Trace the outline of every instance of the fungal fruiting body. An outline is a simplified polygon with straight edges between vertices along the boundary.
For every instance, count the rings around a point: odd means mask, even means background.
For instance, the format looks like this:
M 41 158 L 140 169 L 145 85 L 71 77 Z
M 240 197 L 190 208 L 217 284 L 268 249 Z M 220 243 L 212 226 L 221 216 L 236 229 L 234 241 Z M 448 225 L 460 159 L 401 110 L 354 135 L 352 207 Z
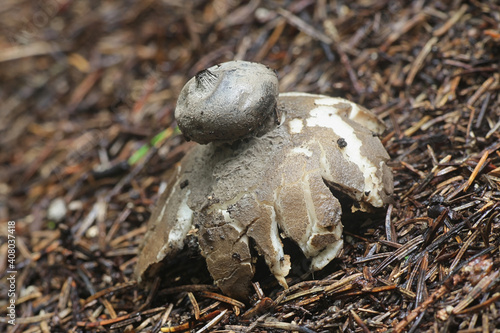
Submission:
M 391 171 L 386 164 L 389 156 L 374 132 L 382 132 L 383 125 L 378 118 L 362 107 L 343 99 L 300 93 L 284 93 L 277 97 L 277 110 L 269 115 L 272 121 L 260 120 L 270 126 L 265 132 L 227 142 L 215 142 L 196 146 L 185 156 L 168 182 L 168 187 L 162 195 L 152 215 L 136 268 L 136 274 L 139 280 L 155 271 L 157 264 L 181 250 L 188 232 L 194 227 L 198 228 L 198 240 L 202 255 L 206 258 L 208 268 L 217 285 L 227 295 L 240 299 L 248 298 L 254 270 L 252 257 L 263 256 L 267 265 L 282 286 L 287 287 L 285 277 L 289 274 L 291 258 L 283 250 L 282 237 L 291 238 L 311 262 L 311 270 L 320 270 L 340 253 L 343 245 L 341 216 L 343 211 L 340 202 L 332 193 L 339 193 L 350 198 L 358 210 L 364 211 L 383 206 L 388 200 L 393 188 Z M 272 119 L 278 115 L 281 119 Z

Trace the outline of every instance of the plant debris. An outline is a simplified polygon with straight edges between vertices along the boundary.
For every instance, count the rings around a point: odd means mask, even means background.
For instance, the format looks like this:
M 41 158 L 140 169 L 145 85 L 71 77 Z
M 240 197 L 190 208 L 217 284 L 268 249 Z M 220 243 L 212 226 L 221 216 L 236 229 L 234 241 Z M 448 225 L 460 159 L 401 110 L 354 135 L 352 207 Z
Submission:
M 48 1 L 35 3 L 25 0 L 4 2 L 0 7 L 0 95 L 2 120 L 0 130 L 0 332 L 277 332 L 282 331 L 315 332 L 493 332 L 500 327 L 500 7 L 495 0 L 445 1 L 263 1 L 202 0 L 192 1 Z M 248 305 L 229 298 L 214 288 L 192 234 L 185 250 L 146 288 L 131 280 L 138 249 L 149 216 L 170 171 L 192 145 L 183 140 L 172 117 L 176 99 L 184 83 L 198 71 L 224 61 L 239 59 L 260 62 L 277 70 L 282 91 L 299 91 L 343 97 L 373 110 L 389 127 L 381 138 L 391 157 L 395 186 L 394 203 L 378 213 L 356 216 L 345 224 L 343 255 L 313 277 L 304 259 L 294 262 L 285 291 L 266 273 L 254 277 L 255 296 Z M 9 235 L 15 236 L 15 267 L 9 260 Z M 9 323 L 10 299 L 15 299 L 15 326 Z M 15 298 L 9 295 L 14 284 Z

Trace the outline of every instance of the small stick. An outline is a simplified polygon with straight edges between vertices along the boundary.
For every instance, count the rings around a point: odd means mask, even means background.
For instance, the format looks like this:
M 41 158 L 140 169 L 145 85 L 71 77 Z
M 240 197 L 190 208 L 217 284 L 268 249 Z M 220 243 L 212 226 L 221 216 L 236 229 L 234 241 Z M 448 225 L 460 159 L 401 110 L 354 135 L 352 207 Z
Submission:
M 385 224 L 387 241 L 392 242 L 396 242 L 397 240 L 397 235 L 395 231 L 394 226 L 391 222 L 391 218 L 393 207 L 391 203 L 388 207 L 385 220 Z
M 198 290 L 198 294 L 203 297 L 209 298 L 229 304 L 233 306 L 236 306 L 240 308 L 244 308 L 245 306 L 243 303 L 232 298 L 215 293 L 203 290 L 199 291 Z
M 211 320 L 204 326 L 199 330 L 195 333 L 202 333 L 206 331 L 208 331 L 216 325 L 222 318 L 226 313 L 228 310 L 226 309 L 221 312 L 221 313 Z
M 113 293 L 115 296 L 119 291 L 130 288 L 136 285 L 138 283 L 134 281 L 132 282 L 128 282 L 123 284 L 110 287 L 99 291 L 94 294 L 86 299 L 83 303 L 84 306 L 92 301 L 104 296 Z
M 483 277 L 477 284 L 468 294 L 468 295 L 458 303 L 452 311 L 453 314 L 456 314 L 462 311 L 472 302 L 477 298 L 486 292 L 488 288 L 495 284 L 496 280 L 498 280 L 500 272 L 498 271 L 493 271 L 490 275 Z
M 265 298 L 260 299 L 253 307 L 248 310 L 243 314 L 242 313 L 241 319 L 246 320 L 248 320 L 254 317 L 263 313 L 276 305 L 276 303 L 271 299 L 267 297 L 263 297 Z
M 422 66 L 425 59 L 432 49 L 433 46 L 437 43 L 438 39 L 437 37 L 433 37 L 426 43 L 416 58 L 413 64 L 405 82 L 406 86 L 411 86 L 416 75 Z
M 332 43 L 327 44 L 335 48 L 340 57 L 341 62 L 346 69 L 349 77 L 354 88 L 358 94 L 361 94 L 364 90 L 357 78 L 357 76 L 343 47 L 339 36 L 336 28 L 332 21 L 325 21 L 325 27 L 329 33 L 329 34 L 332 39 Z
M 481 109 L 476 122 L 475 128 L 478 129 L 480 128 L 482 123 L 491 97 L 491 93 L 489 92 L 488 92 L 482 104 Z
M 294 331 L 306 333 L 312 333 L 316 332 L 304 326 L 300 326 L 295 324 L 284 322 L 272 322 L 271 321 L 267 322 L 257 323 L 257 326 L 265 328 L 278 329 L 284 330 L 287 331 Z
M 360 317 L 359 317 L 351 308 L 350 313 L 356 323 L 362 328 L 363 332 L 368 333 L 371 331 L 369 329 Z
M 398 333 L 402 332 L 408 324 L 418 317 L 419 314 L 427 309 L 430 305 L 434 303 L 450 291 L 452 287 L 459 283 L 463 278 L 456 274 L 452 279 L 451 286 L 448 286 L 446 283 L 438 289 L 420 305 L 404 318 L 401 322 L 397 323 L 395 327 L 393 332 Z
M 175 326 L 167 327 L 163 327 L 161 328 L 161 332 L 180 332 L 188 330 L 192 328 L 195 324 L 192 320 L 183 324 Z M 207 314 L 200 317 L 198 321 L 205 321 L 210 320 L 219 316 L 221 312 L 219 309 L 215 311 Z M 227 311 L 226 309 L 222 312 Z
M 421 12 L 420 12 L 413 17 L 405 23 L 401 30 L 398 30 L 391 33 L 388 37 L 386 41 L 380 48 L 382 52 L 386 52 L 389 47 L 404 34 L 406 33 L 422 21 L 424 21 L 427 17 L 427 15 Z
M 314 27 L 307 23 L 297 16 L 286 10 L 281 8 L 276 11 L 286 19 L 288 23 L 302 31 L 308 35 L 326 44 L 331 45 L 334 41 L 328 36 L 322 32 L 314 28 Z
M 199 320 L 200 316 L 200 311 L 199 306 L 193 293 L 192 292 L 188 292 L 187 294 L 190 301 L 193 306 L 194 314 L 196 320 Z
M 467 240 L 465 243 L 461 244 L 460 249 L 458 253 L 455 257 L 452 263 L 449 268 L 449 271 L 453 271 L 458 264 L 460 260 L 475 238 L 479 235 L 481 229 L 477 229 Z
M 429 127 L 425 128 L 423 126 L 431 120 L 432 120 L 432 117 L 428 115 L 422 117 L 418 122 L 411 127 L 407 129 L 403 132 L 405 136 L 406 136 L 410 137 L 420 129 L 425 130 Z
M 279 18 L 279 20 L 276 26 L 271 35 L 266 41 L 255 57 L 255 61 L 258 62 L 262 61 L 279 39 L 283 32 L 286 25 L 286 20 L 283 18 Z
M 464 15 L 468 8 L 468 5 L 464 4 L 449 18 L 449 20 L 444 24 L 433 32 L 433 36 L 438 37 L 440 37 L 445 34 L 448 30 L 452 28 L 454 24 L 456 24 L 463 15 Z
M 495 80 L 496 79 L 492 76 L 483 82 L 483 83 L 473 95 L 468 99 L 467 104 L 467 105 L 472 106 L 479 98 L 481 96 L 486 92 L 493 83 Z
M 473 182 L 474 180 L 477 176 L 483 165 L 487 159 L 489 155 L 489 151 L 487 149 L 479 161 L 468 180 L 463 190 L 464 191 L 466 191 L 470 186 Z
M 500 300 L 500 293 L 495 293 L 491 298 L 486 301 L 482 303 L 471 307 L 461 311 L 457 312 L 456 313 L 454 308 L 453 311 L 453 312 L 458 315 L 462 315 L 471 312 L 475 312 L 487 307 L 491 306 L 490 305 L 498 300 Z

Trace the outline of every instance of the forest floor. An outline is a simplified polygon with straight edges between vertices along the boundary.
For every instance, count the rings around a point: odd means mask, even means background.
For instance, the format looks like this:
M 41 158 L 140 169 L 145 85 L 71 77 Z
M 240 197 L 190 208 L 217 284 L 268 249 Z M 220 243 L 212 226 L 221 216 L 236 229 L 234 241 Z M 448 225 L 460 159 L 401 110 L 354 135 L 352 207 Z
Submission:
M 392 1 L 385 0 L 327 1 L 142 0 L 136 1 L 5 0 L 0 9 L 0 332 L 149 332 L 190 330 L 198 332 L 282 332 L 500 332 L 500 6 L 496 0 Z M 373 110 L 388 126 L 381 139 L 391 157 L 395 188 L 394 203 L 365 219 L 359 228 L 345 227 L 345 245 L 341 256 L 320 272 L 308 273 L 298 261 L 288 279 L 290 288 L 284 291 L 267 273 L 255 275 L 255 295 L 246 305 L 223 296 L 213 285 L 202 257 L 184 253 L 165 275 L 146 285 L 137 285 L 132 275 L 143 233 L 167 173 L 191 146 L 177 131 L 173 115 L 179 90 L 190 77 L 207 67 L 233 59 L 261 62 L 276 70 L 280 79 L 280 91 L 299 91 L 343 97 Z

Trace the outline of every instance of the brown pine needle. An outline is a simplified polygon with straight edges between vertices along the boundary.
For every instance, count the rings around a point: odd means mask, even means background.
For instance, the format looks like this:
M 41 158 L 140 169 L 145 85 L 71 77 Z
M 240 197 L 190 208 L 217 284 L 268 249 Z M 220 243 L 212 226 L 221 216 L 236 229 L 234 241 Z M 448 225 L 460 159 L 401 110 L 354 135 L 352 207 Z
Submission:
M 489 151 L 487 149 L 482 156 L 478 163 L 474 169 L 465 186 L 463 190 L 465 192 L 472 184 L 477 176 L 483 165 L 487 159 L 489 155 Z

